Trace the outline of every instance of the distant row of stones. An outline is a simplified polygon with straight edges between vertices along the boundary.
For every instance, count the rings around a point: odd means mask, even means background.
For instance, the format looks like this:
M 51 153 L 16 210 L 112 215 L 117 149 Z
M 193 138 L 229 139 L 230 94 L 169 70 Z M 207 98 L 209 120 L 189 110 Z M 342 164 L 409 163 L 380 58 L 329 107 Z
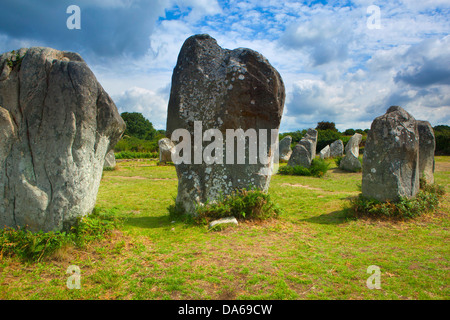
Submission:
M 78 54 L 46 48 L 30 48 L 0 55 L 0 227 L 28 226 L 31 231 L 52 231 L 68 229 L 81 217 L 91 212 L 95 204 L 103 168 L 114 165 L 112 150 L 125 131 L 125 124 L 112 100 L 97 81 L 92 72 Z M 175 150 L 171 137 L 175 129 L 186 129 L 193 137 L 195 121 L 202 121 L 203 130 L 218 129 L 224 134 L 227 129 L 278 130 L 284 106 L 285 90 L 281 76 L 261 54 L 249 49 L 223 50 L 210 35 L 196 35 L 187 39 L 182 47 L 173 73 L 167 120 L 167 138 L 159 142 L 161 163 L 170 161 Z M 367 136 L 362 168 L 362 192 L 364 196 L 384 201 L 397 199 L 401 196 L 413 197 L 418 191 L 420 174 L 429 182 L 433 182 L 434 162 L 434 133 L 429 123 L 416 120 L 400 107 L 390 107 L 386 114 L 375 119 Z M 268 162 L 255 164 L 175 164 L 178 180 L 178 192 L 176 200 L 189 213 L 194 213 L 197 206 L 237 190 L 252 186 L 264 191 L 268 191 L 276 151 L 271 144 L 267 143 Z M 312 128 L 291 151 L 289 138 L 280 142 L 280 157 L 292 166 L 299 165 L 309 167 L 316 156 L 318 132 Z M 361 164 L 358 159 L 361 135 L 355 134 L 345 146 L 345 155 L 341 161 L 343 167 L 353 168 Z M 321 158 L 339 156 L 343 153 L 343 142 L 336 141 L 320 152 Z
M 316 155 L 318 131 L 314 129 L 308 129 L 308 131 L 298 144 L 291 150 L 290 145 L 293 137 L 289 136 L 284 137 L 279 143 L 280 161 L 288 162 L 286 164 L 293 167 L 298 165 L 309 168 Z M 340 168 L 347 171 L 357 171 L 361 169 L 361 164 L 358 158 L 359 156 L 359 146 L 362 139 L 362 135 L 356 132 L 349 140 L 345 147 L 345 155 L 340 162 Z M 343 141 L 339 139 L 324 147 L 319 153 L 320 158 L 323 159 L 341 157 L 344 155 L 344 146 Z

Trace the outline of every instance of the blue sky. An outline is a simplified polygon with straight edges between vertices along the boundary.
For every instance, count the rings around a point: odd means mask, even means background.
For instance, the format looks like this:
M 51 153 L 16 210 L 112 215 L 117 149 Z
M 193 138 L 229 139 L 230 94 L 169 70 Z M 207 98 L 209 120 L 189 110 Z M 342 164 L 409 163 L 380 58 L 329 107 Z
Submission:
M 224 48 L 246 47 L 261 52 L 280 73 L 285 83 L 287 96 L 280 131 L 289 131 L 314 127 L 320 121 L 333 121 L 341 131 L 350 128 L 369 128 L 372 120 L 385 112 L 390 105 L 401 105 L 417 119 L 430 121 L 432 125 L 450 124 L 450 2 L 446 0 L 373 1 L 369 0 L 346 1 L 200 0 L 84 0 L 80 1 L 72 0 L 2 0 L 0 7 L 0 51 L 5 52 L 23 47 L 44 46 L 79 52 L 94 72 L 100 82 L 114 100 L 120 111 L 141 112 L 159 129 L 165 129 L 167 107 L 172 72 L 180 49 L 185 39 L 193 34 L 208 33 Z M 70 30 L 66 28 L 67 7 L 74 4 L 81 8 L 81 30 Z M 373 13 L 371 5 L 379 8 L 379 19 Z M 368 22 L 377 23 L 379 28 L 372 28 Z

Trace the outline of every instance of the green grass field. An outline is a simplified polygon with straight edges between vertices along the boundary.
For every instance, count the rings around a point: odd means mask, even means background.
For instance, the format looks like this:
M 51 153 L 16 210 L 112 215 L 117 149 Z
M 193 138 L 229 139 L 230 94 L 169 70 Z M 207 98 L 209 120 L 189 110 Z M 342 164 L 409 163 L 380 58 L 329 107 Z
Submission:
M 277 219 L 261 222 L 247 222 L 219 231 L 208 231 L 206 226 L 197 226 L 169 219 L 168 209 L 177 193 L 177 180 L 174 166 L 157 166 L 155 160 L 138 160 L 119 162 L 117 170 L 104 172 L 96 207 L 98 211 L 124 219 L 122 225 L 101 241 L 91 243 L 83 249 L 68 247 L 37 263 L 25 263 L 14 257 L 0 257 L 0 299 L 446 299 L 450 298 L 449 258 L 450 157 L 436 157 L 435 181 L 446 188 L 446 193 L 437 211 L 409 221 L 402 222 L 346 219 L 343 210 L 349 199 L 360 194 L 361 173 L 343 173 L 333 164 L 324 178 L 276 175 L 271 178 L 270 196 L 285 212 Z M 71 265 L 79 266 L 81 274 L 81 289 L 68 289 L 66 269 Z M 381 289 L 368 289 L 366 282 L 370 275 L 366 270 L 373 264 L 381 269 Z

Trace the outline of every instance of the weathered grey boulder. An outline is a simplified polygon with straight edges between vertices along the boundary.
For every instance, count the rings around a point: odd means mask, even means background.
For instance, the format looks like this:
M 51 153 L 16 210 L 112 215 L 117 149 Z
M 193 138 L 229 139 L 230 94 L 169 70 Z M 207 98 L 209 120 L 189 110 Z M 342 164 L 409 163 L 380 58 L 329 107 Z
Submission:
M 175 146 L 171 139 L 167 138 L 163 138 L 158 141 L 159 151 L 159 162 L 162 163 L 172 162 L 172 155 L 175 151 Z
M 359 156 L 359 145 L 362 139 L 362 135 L 358 133 L 355 133 L 348 142 L 345 147 L 345 155 L 340 162 L 340 169 L 347 171 L 355 172 L 361 170 L 362 166 L 358 158 Z
M 351 172 L 357 172 L 361 170 L 362 166 L 360 160 L 351 153 L 350 153 L 346 155 L 341 159 L 339 166 L 340 169 Z
M 373 121 L 366 141 L 363 161 L 362 176 L 362 192 L 363 196 L 381 201 L 397 201 L 401 196 L 409 198 L 414 197 L 417 193 L 419 189 L 419 133 L 417 127 L 417 123 L 413 116 L 400 107 L 394 106 L 389 108 L 385 114 L 377 118 Z
M 287 162 L 289 159 L 292 153 L 291 145 L 292 141 L 292 137 L 288 135 L 289 136 L 284 137 L 279 143 L 279 157 L 280 161 L 282 161 Z
M 300 141 L 294 148 L 290 158 L 287 165 L 294 167 L 299 165 L 304 167 L 309 168 L 313 159 L 315 158 L 316 154 L 318 131 L 314 129 L 308 129 L 308 130 L 304 137 Z
M 80 56 L 75 53 L 58 51 L 53 49 L 37 47 L 1 54 L 0 62 L 0 227 L 28 226 L 31 231 L 41 230 L 46 231 L 67 229 L 80 217 L 90 213 L 94 207 L 101 178 L 105 156 L 120 138 L 125 128 L 125 124 L 112 100 L 97 81 L 94 75 Z
M 311 154 L 309 150 L 304 145 L 299 143 L 294 148 L 290 158 L 287 165 L 292 166 L 290 167 L 300 166 L 298 165 L 308 168 L 311 166 L 312 159 L 311 158 Z
M 115 150 L 111 150 L 106 154 L 104 162 L 104 168 L 115 168 L 116 166 L 116 161 L 114 151 Z
M 344 145 L 342 141 L 343 140 L 337 140 L 330 144 L 330 157 L 333 158 L 343 156 L 344 152 Z
M 273 162 L 278 141 L 272 145 L 271 129 L 277 136 L 284 106 L 285 94 L 284 85 L 280 75 L 261 54 L 249 49 L 242 48 L 231 50 L 221 48 L 213 38 L 208 35 L 196 35 L 187 39 L 181 49 L 173 74 L 167 121 L 167 136 L 176 143 L 177 151 L 181 143 L 173 132 L 179 129 L 186 129 L 190 136 L 189 142 L 183 140 L 190 148 L 182 151 L 183 161 L 175 163 L 178 179 L 178 192 L 176 201 L 189 213 L 194 213 L 196 205 L 211 200 L 217 199 L 220 194 L 227 195 L 236 190 L 253 186 L 264 191 L 268 190 Z M 245 143 L 244 149 L 238 147 L 233 139 L 227 140 L 227 129 L 233 132 L 241 128 L 246 134 L 253 130 L 259 133 L 266 131 L 267 135 L 266 151 L 267 159 L 258 158 L 256 163 L 250 162 L 249 145 L 254 143 Z M 193 134 L 197 124 L 200 135 L 210 133 L 209 129 L 218 129 L 221 133 L 220 137 L 213 135 L 209 142 L 202 142 L 202 138 Z M 212 143 L 218 148 L 212 148 L 217 152 L 212 159 L 208 152 Z M 245 162 L 241 163 L 237 158 L 244 155 Z M 258 139 L 259 144 L 264 139 Z M 233 156 L 235 161 L 229 161 Z
M 426 183 L 430 184 L 434 183 L 434 175 L 435 163 L 434 156 L 436 144 L 435 139 L 434 131 L 431 125 L 428 121 L 417 121 L 419 137 L 419 177 L 425 179 Z
M 327 146 L 323 148 L 320 152 L 320 157 L 321 159 L 325 159 L 330 158 L 330 145 L 327 145 Z

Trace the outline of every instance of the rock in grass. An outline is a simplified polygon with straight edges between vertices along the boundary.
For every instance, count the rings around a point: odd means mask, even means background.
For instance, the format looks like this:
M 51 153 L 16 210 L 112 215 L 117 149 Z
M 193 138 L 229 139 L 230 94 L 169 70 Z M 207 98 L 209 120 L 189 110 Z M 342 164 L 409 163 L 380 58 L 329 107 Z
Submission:
M 111 99 L 98 82 L 91 70 L 77 53 L 59 51 L 49 48 L 34 47 L 0 55 L 0 227 L 28 226 L 30 231 L 58 231 L 69 228 L 82 216 L 90 213 L 94 207 L 101 178 L 106 154 L 117 143 L 125 129 L 125 124 Z
M 234 217 L 227 217 L 225 218 L 224 218 L 212 221 L 209 225 L 209 229 L 211 229 L 218 225 L 227 224 L 239 225 L 238 224 L 238 222 L 236 218 Z
M 288 163 L 289 166 L 294 167 L 299 165 L 308 168 L 310 167 L 313 159 L 315 158 L 316 154 L 317 141 L 318 135 L 318 131 L 310 128 L 305 135 L 300 141 L 294 148 Z
M 291 145 L 292 141 L 292 137 L 288 135 L 289 136 L 284 137 L 279 143 L 279 157 L 280 161 L 282 161 L 287 162 L 289 159 L 292 153 Z
M 428 121 L 417 121 L 419 137 L 419 170 L 420 178 L 422 178 L 429 184 L 434 184 L 434 178 L 435 162 L 434 157 L 436 144 L 435 139 L 434 131 L 431 125 Z
M 173 142 L 168 138 L 163 138 L 158 141 L 159 151 L 159 162 L 162 163 L 172 162 L 172 155 L 175 151 L 175 146 Z
M 322 149 L 319 154 L 320 154 L 320 158 L 322 159 L 326 159 L 330 157 L 330 146 L 328 145 Z
M 361 142 L 362 138 L 362 135 L 358 133 L 355 133 L 349 140 L 346 145 L 345 148 L 345 155 L 352 154 L 354 157 L 358 158 L 359 154 L 359 146 Z
M 345 155 L 340 162 L 339 168 L 346 171 L 355 172 L 361 170 L 362 166 L 358 158 L 359 156 L 359 146 L 362 139 L 362 135 L 356 132 L 350 139 L 347 143 L 345 147 Z
M 330 144 L 330 156 L 331 158 L 340 157 L 344 154 L 344 145 L 342 141 L 343 140 L 337 140 Z
M 400 107 L 394 106 L 389 108 L 385 114 L 377 118 L 373 121 L 367 137 L 363 161 L 362 176 L 362 195 L 367 198 L 372 198 L 381 201 L 397 201 L 402 197 L 411 198 L 415 196 L 419 190 L 419 132 L 417 127 L 417 123 L 413 116 Z
M 106 154 L 104 164 L 104 168 L 115 168 L 116 166 L 116 161 L 115 157 L 114 150 L 111 150 Z
M 340 169 L 351 172 L 357 172 L 361 170 L 362 166 L 360 160 L 351 153 L 350 153 L 346 155 L 341 159 L 339 166 Z
M 190 37 L 185 41 L 179 54 L 177 64 L 173 71 L 171 91 L 169 100 L 166 135 L 172 140 L 172 134 L 177 129 L 187 130 L 191 138 L 190 149 L 185 152 L 193 155 L 189 163 L 175 163 L 178 179 L 178 192 L 176 200 L 188 213 L 193 214 L 197 205 L 218 199 L 222 195 L 227 196 L 237 189 L 253 187 L 264 191 L 268 190 L 277 145 L 271 147 L 271 130 L 278 131 L 284 107 L 285 91 L 281 76 L 273 66 L 260 54 L 250 49 L 242 48 L 231 50 L 221 48 L 213 38 L 204 34 Z M 226 158 L 227 153 L 233 151 L 236 158 L 238 150 L 235 142 L 233 150 L 226 147 L 226 133 L 228 129 L 233 131 L 241 129 L 245 132 L 253 128 L 258 135 L 262 130 L 267 132 L 267 162 L 258 156 L 257 164 L 249 163 L 249 157 L 245 157 L 245 163 L 229 162 Z M 210 163 L 206 157 L 196 160 L 196 144 L 204 153 L 210 142 L 194 142 L 194 129 L 196 124 L 201 123 L 201 134 L 210 129 L 218 129 L 224 142 L 217 141 L 212 137 L 223 151 L 222 155 L 214 156 Z M 242 155 L 248 154 L 249 143 L 245 143 L 245 152 L 239 151 Z

